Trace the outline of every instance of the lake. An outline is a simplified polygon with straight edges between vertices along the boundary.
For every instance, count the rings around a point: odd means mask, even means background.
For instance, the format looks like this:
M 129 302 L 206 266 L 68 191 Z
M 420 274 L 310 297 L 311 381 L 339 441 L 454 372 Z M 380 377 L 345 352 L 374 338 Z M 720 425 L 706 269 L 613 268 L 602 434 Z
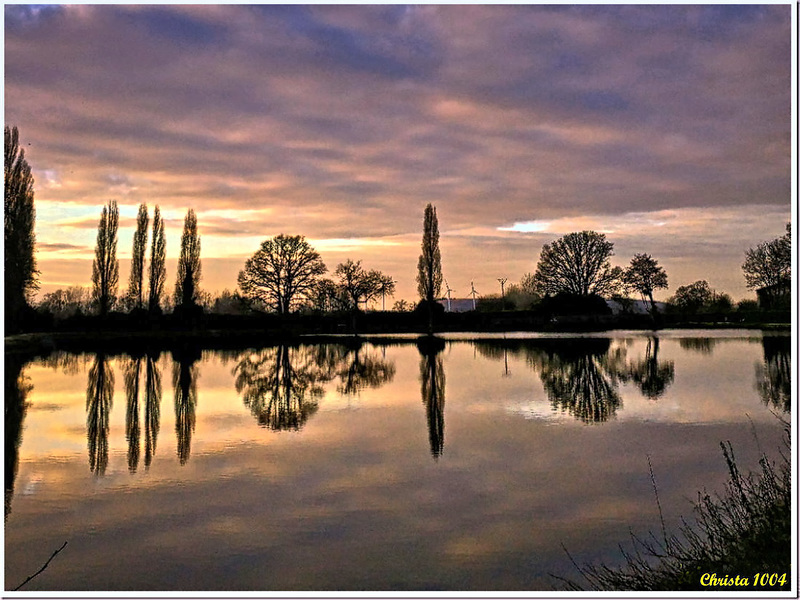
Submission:
M 562 586 L 556 576 L 581 581 L 564 548 L 579 562 L 621 563 L 619 544 L 630 548 L 630 533 L 661 535 L 661 521 L 648 462 L 652 468 L 666 525 L 671 531 L 689 519 L 698 491 L 721 492 L 728 475 L 719 442 L 731 440 L 740 470 L 756 469 L 760 450 L 774 458 L 782 447 L 783 429 L 777 416 L 790 407 L 790 336 L 748 331 L 674 331 L 586 335 L 450 334 L 433 341 L 340 338 L 331 343 L 211 351 L 184 350 L 143 355 L 55 354 L 23 365 L 6 355 L 5 587 L 10 590 L 38 570 L 65 541 L 69 543 L 23 591 L 336 590 L 552 590 Z

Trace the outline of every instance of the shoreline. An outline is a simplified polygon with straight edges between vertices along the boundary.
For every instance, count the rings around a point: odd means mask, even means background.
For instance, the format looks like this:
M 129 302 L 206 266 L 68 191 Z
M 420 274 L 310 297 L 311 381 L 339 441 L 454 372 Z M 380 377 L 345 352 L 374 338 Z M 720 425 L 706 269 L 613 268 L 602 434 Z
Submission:
M 123 353 L 127 350 L 144 352 L 148 351 L 192 347 L 199 349 L 231 349 L 252 346 L 271 346 L 279 344 L 347 343 L 368 341 L 373 344 L 382 345 L 412 344 L 431 335 L 423 331 L 366 331 L 340 333 L 309 331 L 305 332 L 301 329 L 197 329 L 81 330 L 31 332 L 5 336 L 4 349 L 6 355 L 45 356 L 57 351 L 86 352 L 101 350 L 113 353 Z M 449 329 L 432 332 L 434 337 L 454 335 L 467 337 L 456 339 L 468 339 L 513 334 L 515 338 L 525 339 L 525 334 L 541 335 L 544 339 L 552 336 L 589 334 L 600 337 L 618 332 L 649 332 L 654 335 L 661 333 L 699 330 L 706 331 L 743 331 L 782 335 L 790 333 L 792 325 L 785 323 L 704 323 L 688 322 L 661 328 L 624 326 L 604 328 L 583 328 L 511 329 L 507 330 L 487 329 Z

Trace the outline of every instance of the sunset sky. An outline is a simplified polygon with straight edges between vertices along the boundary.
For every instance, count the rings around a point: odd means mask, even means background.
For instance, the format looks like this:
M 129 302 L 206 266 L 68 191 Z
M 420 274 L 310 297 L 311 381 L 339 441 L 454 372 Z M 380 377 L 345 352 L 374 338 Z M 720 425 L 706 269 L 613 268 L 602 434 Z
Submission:
M 615 243 L 614 264 L 625 266 L 634 253 L 651 253 L 669 272 L 670 289 L 656 296 L 662 299 L 698 278 L 738 299 L 755 295 L 745 289 L 741 268 L 746 248 L 781 235 L 791 215 L 791 4 L 721 6 L 356 5 L 262 6 L 5 5 L 5 123 L 17 127 L 35 178 L 37 251 L 42 293 L 70 285 L 89 285 L 97 223 L 103 203 L 115 198 L 120 206 L 121 292 L 125 287 L 137 204 L 159 205 L 167 220 L 168 285 L 172 286 L 183 218 L 194 207 L 202 241 L 203 287 L 211 292 L 235 288 L 237 273 L 263 240 L 280 233 L 306 235 L 330 269 L 350 257 L 397 280 L 397 298 L 416 300 L 415 278 L 425 204 L 432 202 L 438 210 L 444 276 L 457 297 L 467 296 L 472 279 L 481 294 L 500 293 L 499 276 L 514 282 L 535 269 L 541 245 L 572 231 L 595 229 Z

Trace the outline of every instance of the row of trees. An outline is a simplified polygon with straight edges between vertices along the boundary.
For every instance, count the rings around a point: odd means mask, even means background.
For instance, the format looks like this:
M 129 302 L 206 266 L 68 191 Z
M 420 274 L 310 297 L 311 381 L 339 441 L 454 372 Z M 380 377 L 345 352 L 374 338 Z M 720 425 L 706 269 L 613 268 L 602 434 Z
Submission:
M 239 274 L 238 285 L 244 300 L 252 306 L 260 304 L 283 315 L 304 306 L 324 310 L 358 310 L 360 306 L 380 297 L 385 310 L 385 297 L 394 295 L 396 281 L 379 271 L 363 269 L 360 261 L 348 260 L 338 265 L 333 273 L 336 280 L 323 277 L 327 270 L 320 256 L 303 236 L 280 235 L 265 241 Z M 611 296 L 624 293 L 638 293 L 654 307 L 653 291 L 667 288 L 667 273 L 650 254 L 636 254 L 627 268 L 612 267 L 613 244 L 597 231 L 571 233 L 543 246 L 535 274 L 527 274 L 518 285 L 509 285 L 509 297 L 530 303 L 541 297 L 562 294 Z M 132 264 L 127 293 L 118 298 L 119 270 L 116 254 L 119 210 L 115 200 L 102 208 L 92 269 L 91 303 L 102 316 L 114 308 L 162 313 L 166 275 L 164 224 L 157 205 L 154 213 L 147 288 L 145 280 L 149 217 L 146 204 L 139 207 L 133 241 Z M 6 328 L 13 331 L 39 285 L 35 254 L 33 178 L 16 128 L 5 127 L 5 288 Z M 749 289 L 788 286 L 791 276 L 791 237 L 789 224 L 785 235 L 747 250 L 743 271 Z M 431 320 L 441 298 L 443 280 L 436 209 L 429 203 L 424 212 L 422 247 L 417 269 L 418 307 L 426 307 Z M 196 309 L 203 296 L 199 286 L 201 274 L 200 243 L 195 212 L 189 209 L 185 219 L 173 301 L 178 310 Z M 701 281 L 678 289 L 674 298 L 681 304 L 683 296 L 704 295 L 708 283 Z M 70 302 L 82 294 L 74 289 L 52 293 L 45 299 L 54 304 Z M 411 306 L 403 302 L 397 302 L 396 310 Z
M 335 280 L 322 277 L 328 270 L 320 255 L 302 235 L 292 236 L 281 234 L 263 242 L 259 250 L 246 261 L 244 269 L 238 274 L 238 285 L 245 298 L 251 302 L 259 303 L 274 310 L 280 314 L 287 314 L 303 306 L 312 306 L 321 310 L 357 310 L 360 306 L 380 296 L 393 295 L 396 286 L 392 278 L 377 270 L 366 270 L 360 261 L 347 260 L 336 267 L 334 271 Z
M 147 206 L 143 203 L 139 207 L 133 241 L 130 277 L 127 291 L 122 297 L 118 297 L 119 263 L 117 256 L 119 209 L 116 201 L 112 200 L 102 209 L 98 227 L 95 255 L 92 266 L 92 288 L 91 299 L 101 316 L 105 316 L 119 303 L 131 310 L 146 310 L 156 314 L 161 313 L 166 276 L 166 240 L 163 221 L 158 205 L 154 211 L 147 287 L 145 287 L 145 257 L 147 245 L 149 219 Z M 185 217 L 174 297 L 176 306 L 186 310 L 197 305 L 201 273 L 200 250 L 200 238 L 197 231 L 197 220 L 194 212 L 191 208 Z
M 540 296 L 566 294 L 581 296 L 612 296 L 621 292 L 638 293 L 650 301 L 651 309 L 656 308 L 653 294 L 655 290 L 669 287 L 666 271 L 648 254 L 636 254 L 626 269 L 611 266 L 610 259 L 614 254 L 613 243 L 607 240 L 604 234 L 592 231 L 583 231 L 568 234 L 550 244 L 545 244 L 542 249 L 536 271 L 527 285 L 533 293 Z
M 260 248 L 246 263 L 238 278 L 239 288 L 247 299 L 260 302 L 281 314 L 286 314 L 303 306 L 311 306 L 321 311 L 340 310 L 358 310 L 360 306 L 380 297 L 385 311 L 385 298 L 394 294 L 396 281 L 379 271 L 363 269 L 360 261 L 348 259 L 334 269 L 335 281 L 322 276 L 328 271 L 320 255 L 302 235 L 289 236 L 281 234 L 263 242 Z M 433 306 L 441 294 L 442 275 L 437 213 L 434 206 L 428 203 L 424 216 L 422 248 L 418 263 L 417 279 L 419 296 L 427 306 L 432 321 Z

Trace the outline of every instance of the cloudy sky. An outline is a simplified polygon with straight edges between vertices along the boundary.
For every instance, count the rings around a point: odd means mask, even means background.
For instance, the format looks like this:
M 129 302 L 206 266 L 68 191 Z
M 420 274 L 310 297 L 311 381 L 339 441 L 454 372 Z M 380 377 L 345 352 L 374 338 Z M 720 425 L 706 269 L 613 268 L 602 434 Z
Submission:
M 604 232 L 615 245 L 614 264 L 626 265 L 634 253 L 651 253 L 668 271 L 671 290 L 700 278 L 737 299 L 748 296 L 740 269 L 745 249 L 782 234 L 791 212 L 791 5 L 721 6 L 396 6 L 221 6 L 5 6 L 5 124 L 16 125 L 36 180 L 38 258 L 43 292 L 70 285 L 89 285 L 97 221 L 103 204 L 114 198 L 120 203 L 121 287 L 125 287 L 137 204 L 159 205 L 167 218 L 167 257 L 177 259 L 183 215 L 194 207 L 202 240 L 203 287 L 211 291 L 235 288 L 238 270 L 264 239 L 281 233 L 306 235 L 331 269 L 348 257 L 388 273 L 398 282 L 397 298 L 416 299 L 415 275 L 425 204 L 433 202 L 439 215 L 444 275 L 457 297 L 469 293 L 471 279 L 481 294 L 500 293 L 499 276 L 515 281 L 535 269 L 541 246 L 569 232 L 590 229 Z

